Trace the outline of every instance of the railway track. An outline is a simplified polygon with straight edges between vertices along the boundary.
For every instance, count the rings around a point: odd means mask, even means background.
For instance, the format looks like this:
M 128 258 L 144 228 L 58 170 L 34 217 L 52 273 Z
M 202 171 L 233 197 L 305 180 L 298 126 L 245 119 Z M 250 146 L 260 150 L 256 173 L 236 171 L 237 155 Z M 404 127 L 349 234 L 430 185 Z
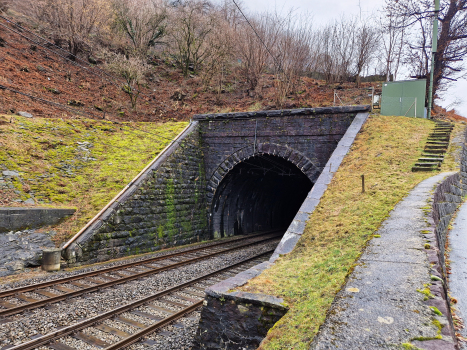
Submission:
M 122 349 L 139 341 L 143 338 L 170 324 L 201 307 L 203 303 L 204 291 L 208 286 L 230 277 L 263 261 L 261 258 L 267 258 L 274 250 L 270 250 L 244 260 L 172 287 L 149 296 L 81 321 L 77 323 L 15 346 L 9 346 L 8 350 L 25 350 L 34 349 L 79 350 L 67 344 L 66 340 L 60 341 L 69 337 L 79 340 L 96 348 L 111 350 Z M 105 322 L 111 319 L 117 322 L 130 325 L 135 328 L 136 332 L 128 333 Z M 93 335 L 92 330 L 97 330 L 114 335 L 118 340 L 111 343 Z M 139 319 L 137 322 L 132 315 Z M 140 318 L 145 319 L 143 323 Z
M 276 239 L 281 235 L 283 231 L 273 231 L 266 234 L 264 233 L 213 244 L 184 251 L 142 260 L 67 277 L 12 289 L 0 292 L 0 322 L 5 323 L 9 321 L 8 317 L 26 311 L 45 306 L 85 294 L 98 291 L 172 269 L 247 247 Z M 25 293 L 31 292 L 42 297 L 41 299 L 36 299 Z M 18 300 L 21 304 L 12 303 L 11 298 Z M 233 246 L 226 247 L 224 246 L 233 244 Z

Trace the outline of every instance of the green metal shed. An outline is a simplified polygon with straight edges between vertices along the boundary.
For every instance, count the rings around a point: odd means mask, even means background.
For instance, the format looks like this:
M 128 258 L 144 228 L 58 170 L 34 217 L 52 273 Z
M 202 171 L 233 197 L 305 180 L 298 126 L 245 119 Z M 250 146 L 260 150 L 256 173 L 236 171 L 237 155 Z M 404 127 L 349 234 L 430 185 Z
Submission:
M 413 117 L 426 118 L 425 102 L 426 86 L 426 79 L 421 79 L 419 80 L 413 80 L 389 82 L 383 83 L 382 91 L 381 114 L 387 116 L 408 116 Z

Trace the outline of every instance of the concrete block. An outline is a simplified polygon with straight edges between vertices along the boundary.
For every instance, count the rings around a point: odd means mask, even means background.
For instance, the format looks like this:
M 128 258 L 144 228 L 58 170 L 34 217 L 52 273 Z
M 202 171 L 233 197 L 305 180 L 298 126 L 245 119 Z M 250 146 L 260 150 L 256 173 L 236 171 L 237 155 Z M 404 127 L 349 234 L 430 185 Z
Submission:
M 58 223 L 62 220 L 74 214 L 75 209 L 64 209 L 42 208 L 23 208 L 5 207 L 0 209 L 0 232 L 16 231 L 28 228 L 38 228 L 43 226 L 54 225 Z

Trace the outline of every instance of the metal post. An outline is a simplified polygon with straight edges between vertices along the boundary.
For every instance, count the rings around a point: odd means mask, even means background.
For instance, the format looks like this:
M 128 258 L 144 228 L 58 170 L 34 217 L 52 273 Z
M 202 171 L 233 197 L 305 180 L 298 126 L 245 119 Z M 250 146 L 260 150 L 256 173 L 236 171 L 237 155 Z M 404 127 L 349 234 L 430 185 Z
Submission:
M 415 107 L 415 117 L 417 117 L 417 98 L 415 98 L 415 103 L 414 101 Z
M 255 130 L 254 141 L 254 154 L 256 154 L 256 147 L 257 131 L 257 125 L 258 127 L 257 118 L 256 120 Z
M 431 120 L 431 113 L 433 102 L 433 84 L 434 76 L 435 60 L 435 56 L 437 51 L 438 35 L 438 20 L 440 5 L 440 0 L 435 0 L 435 13 L 433 21 L 433 25 L 432 46 L 432 57 L 430 77 L 430 81 L 428 101 L 428 113 L 427 117 Z
M 362 193 L 365 193 L 365 176 L 363 175 L 361 175 L 362 185 Z
M 371 105 L 371 111 L 373 114 L 374 110 L 374 95 L 375 89 L 373 85 L 372 90 Z

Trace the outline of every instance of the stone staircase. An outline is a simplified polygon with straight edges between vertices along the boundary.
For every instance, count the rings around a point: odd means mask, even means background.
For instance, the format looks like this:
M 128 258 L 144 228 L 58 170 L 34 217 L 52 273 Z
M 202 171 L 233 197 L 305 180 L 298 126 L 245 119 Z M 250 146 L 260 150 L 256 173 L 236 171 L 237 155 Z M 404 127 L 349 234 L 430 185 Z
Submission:
M 454 127 L 451 123 L 440 121 L 436 121 L 436 125 L 434 131 L 429 136 L 422 155 L 412 168 L 412 172 L 419 171 L 429 171 L 438 170 L 441 166 L 448 147 L 451 133 Z

